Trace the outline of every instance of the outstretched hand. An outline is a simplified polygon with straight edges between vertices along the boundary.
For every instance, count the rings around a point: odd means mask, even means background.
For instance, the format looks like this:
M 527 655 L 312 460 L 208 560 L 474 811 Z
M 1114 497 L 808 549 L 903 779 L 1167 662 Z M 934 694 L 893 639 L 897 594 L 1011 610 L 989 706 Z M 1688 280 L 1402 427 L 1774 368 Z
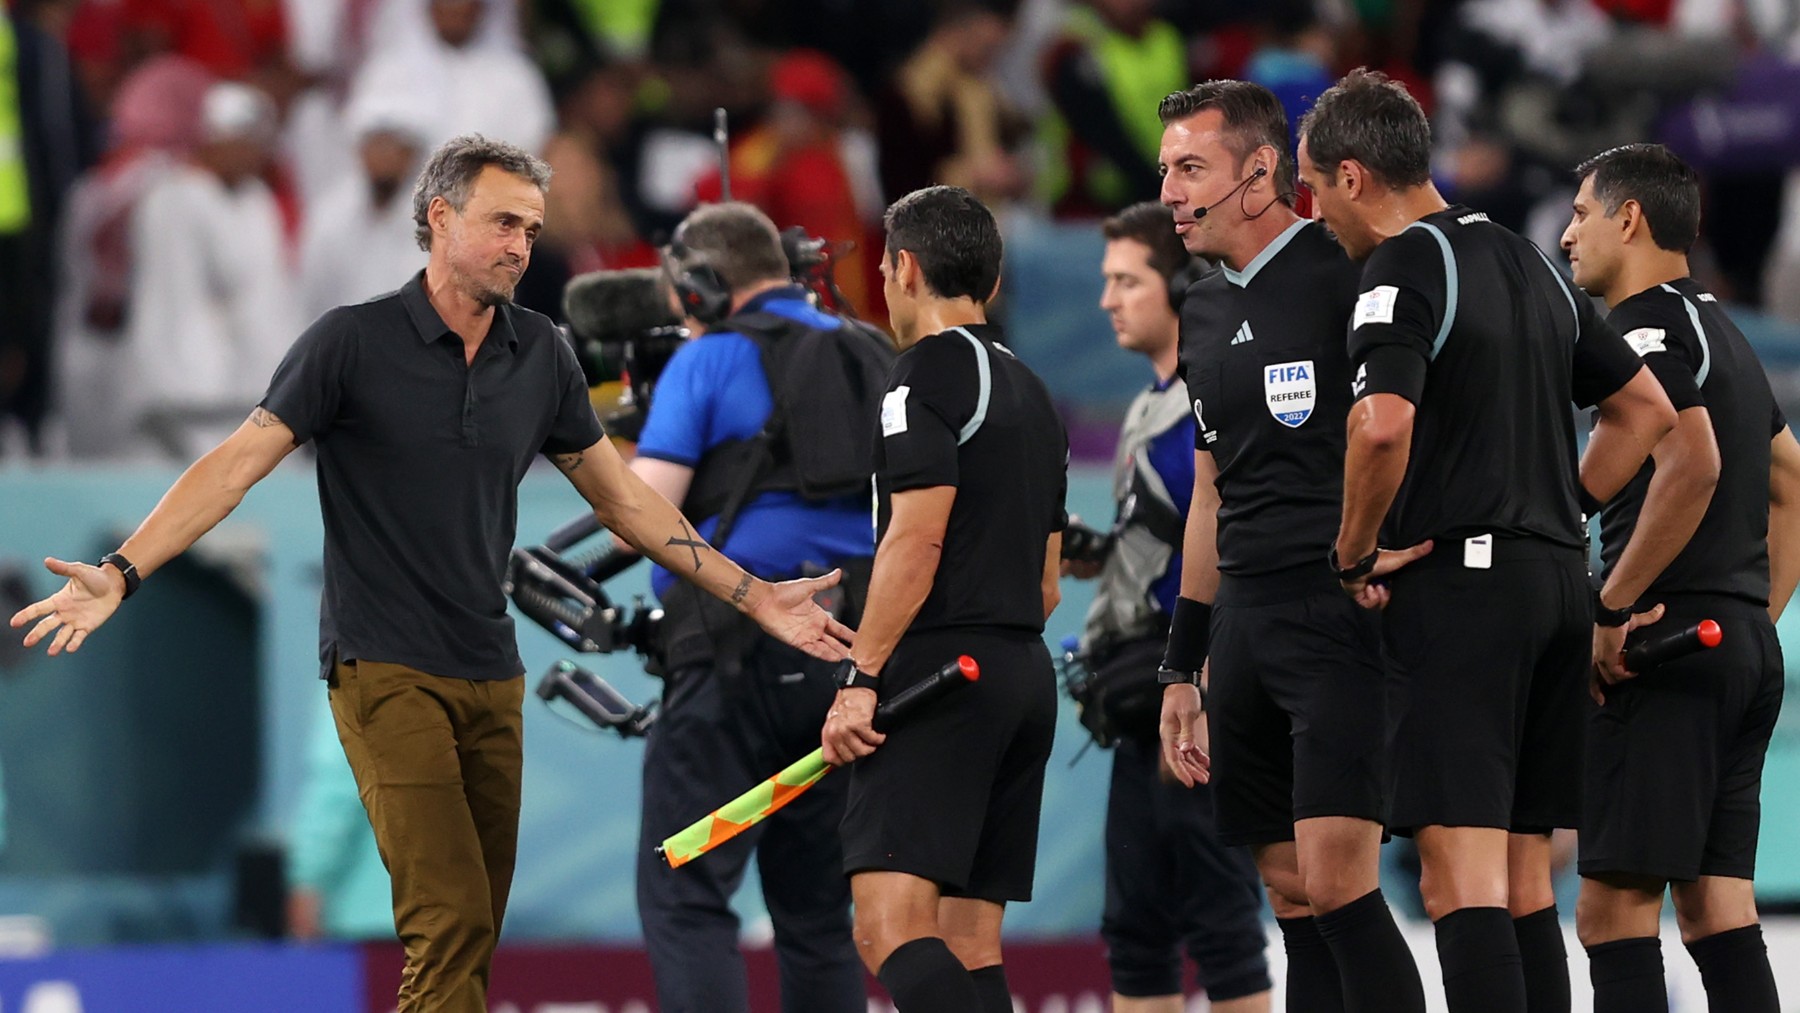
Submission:
M 837 585 L 842 577 L 842 570 L 834 570 L 822 576 L 801 578 L 765 585 L 764 592 L 749 610 L 751 617 L 771 635 L 814 657 L 830 661 L 838 661 L 848 657 L 855 633 L 814 601 L 813 596 Z
M 11 617 L 10 626 L 17 629 L 39 619 L 24 638 L 23 645 L 29 649 L 54 632 L 55 636 L 46 653 L 53 656 L 66 650 L 72 653 L 78 649 L 88 636 L 111 616 L 123 599 L 124 577 L 90 564 L 46 558 L 45 565 L 50 572 L 68 578 L 65 586 L 56 593 L 21 610 Z

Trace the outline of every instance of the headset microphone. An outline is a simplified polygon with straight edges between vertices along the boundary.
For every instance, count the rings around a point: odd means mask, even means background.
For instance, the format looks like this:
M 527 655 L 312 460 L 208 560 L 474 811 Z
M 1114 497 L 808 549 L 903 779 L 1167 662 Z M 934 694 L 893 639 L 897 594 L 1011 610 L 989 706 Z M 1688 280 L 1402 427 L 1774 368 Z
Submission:
M 1212 210 L 1227 202 L 1241 190 L 1256 179 L 1267 174 L 1268 169 L 1259 166 L 1251 174 L 1238 184 L 1222 198 L 1211 204 L 1195 210 L 1192 214 L 1190 221 L 1197 222 L 1204 218 Z

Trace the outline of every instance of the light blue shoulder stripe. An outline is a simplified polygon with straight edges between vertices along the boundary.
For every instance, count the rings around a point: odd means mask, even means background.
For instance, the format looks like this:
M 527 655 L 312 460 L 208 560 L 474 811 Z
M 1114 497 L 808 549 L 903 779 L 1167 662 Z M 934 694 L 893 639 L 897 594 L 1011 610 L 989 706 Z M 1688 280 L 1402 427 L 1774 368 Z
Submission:
M 1444 260 L 1445 272 L 1445 305 L 1443 319 L 1430 351 L 1429 359 L 1434 361 L 1440 352 L 1453 325 L 1457 312 L 1459 296 L 1459 278 L 1455 256 L 1447 237 L 1435 224 L 1417 220 L 1406 228 L 1423 228 L 1434 237 L 1440 248 Z
M 1560 270 L 1552 263 L 1544 252 L 1533 243 L 1528 242 L 1531 248 L 1540 258 L 1551 272 L 1570 307 L 1574 322 L 1575 334 L 1575 340 L 1579 342 L 1581 335 L 1581 319 L 1573 292 L 1569 289 L 1569 284 Z
M 1681 299 L 1694 329 L 1701 351 L 1701 362 L 1695 378 L 1697 386 L 1704 386 L 1710 371 L 1710 347 L 1696 307 L 1686 296 L 1669 284 L 1665 283 L 1659 287 Z
M 985 421 L 991 394 L 991 367 L 986 349 L 980 340 L 963 327 L 959 326 L 952 329 L 967 339 L 974 348 L 978 375 L 978 399 L 972 416 L 959 432 L 957 442 L 960 447 L 975 435 Z
M 1276 237 L 1246 265 L 1242 272 L 1234 271 L 1228 267 L 1221 268 L 1227 281 L 1240 288 L 1247 287 L 1251 280 L 1301 232 L 1310 224 L 1312 220 L 1303 218 L 1296 221 Z

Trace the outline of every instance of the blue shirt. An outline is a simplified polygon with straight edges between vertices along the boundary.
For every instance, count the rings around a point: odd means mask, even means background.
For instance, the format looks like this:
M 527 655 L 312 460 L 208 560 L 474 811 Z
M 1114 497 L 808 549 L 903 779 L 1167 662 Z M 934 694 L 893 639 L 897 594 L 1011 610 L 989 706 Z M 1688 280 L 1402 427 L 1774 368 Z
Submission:
M 1195 419 L 1192 413 L 1184 412 L 1179 422 L 1151 439 L 1147 449 L 1149 463 L 1163 481 L 1176 507 L 1184 519 L 1189 511 L 1195 477 L 1194 461 Z M 1179 592 L 1182 555 L 1178 546 L 1164 575 L 1151 585 L 1152 594 L 1165 615 L 1172 615 Z M 1172 379 L 1168 381 L 1158 381 L 1153 388 L 1159 392 L 1168 389 Z
M 732 440 L 751 438 L 760 432 L 773 410 L 773 400 L 755 341 L 735 331 L 709 332 L 685 344 L 673 355 L 660 377 L 637 449 L 637 454 L 695 468 L 708 450 Z M 770 491 L 751 497 L 742 508 L 726 545 L 717 547 L 755 576 L 776 581 L 798 576 L 807 563 L 827 570 L 847 559 L 871 557 L 874 552 L 874 532 L 869 497 L 858 494 L 827 501 L 808 502 L 792 492 Z M 813 307 L 799 286 L 785 286 L 752 298 L 740 312 L 767 312 L 816 328 L 837 329 L 842 321 Z M 652 574 L 652 588 L 661 598 L 677 579 L 659 566 Z M 710 538 L 717 525 L 716 516 L 698 525 L 701 536 Z

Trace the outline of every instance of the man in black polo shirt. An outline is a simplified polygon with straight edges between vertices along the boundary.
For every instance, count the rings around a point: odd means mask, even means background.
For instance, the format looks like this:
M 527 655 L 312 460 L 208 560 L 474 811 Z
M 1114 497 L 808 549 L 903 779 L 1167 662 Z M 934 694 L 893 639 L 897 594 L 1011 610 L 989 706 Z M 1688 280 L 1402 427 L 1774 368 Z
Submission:
M 1451 1013 L 1569 1009 L 1568 974 L 1550 881 L 1550 831 L 1579 819 L 1580 725 L 1593 618 L 1579 496 L 1611 497 L 1674 423 L 1674 412 L 1653 377 L 1536 247 L 1465 207 L 1447 205 L 1429 181 L 1429 123 L 1410 94 L 1381 75 L 1357 70 L 1321 97 L 1301 127 L 1300 176 L 1315 194 L 1317 211 L 1353 259 L 1366 260 L 1349 336 L 1355 403 L 1348 419 L 1344 509 L 1333 561 L 1346 590 L 1367 607 L 1386 607 L 1382 635 L 1401 687 L 1396 707 L 1394 829 L 1415 834 L 1424 868 L 1422 896 L 1434 924 Z M 1431 553 L 1380 582 L 1370 578 L 1385 558 L 1377 537 L 1392 546 L 1434 543 Z M 1578 474 L 1571 402 L 1599 406 L 1599 417 Z
M 1000 329 L 986 322 L 985 305 L 998 286 L 1002 247 L 997 225 L 987 208 L 961 188 L 939 186 L 913 192 L 888 208 L 882 268 L 891 320 L 900 349 L 881 407 L 876 483 L 879 540 L 867 606 L 821 739 L 828 762 L 854 763 L 842 829 L 846 872 L 851 876 L 857 946 L 903 1013 L 1010 1013 L 1013 1007 L 1001 961 L 1000 931 L 1005 902 L 1031 899 L 1044 771 L 1055 730 L 1056 690 L 1042 625 L 1056 603 L 1067 455 L 1067 437 L 1041 380 L 1000 342 Z M 871 727 L 878 695 L 894 694 L 961 654 L 976 659 L 981 677 L 885 736 Z
M 1604 152 L 1576 169 L 1581 184 L 1562 243 L 1569 252 L 1576 283 L 1611 306 L 1609 322 L 1642 357 L 1679 412 L 1677 424 L 1648 463 L 1600 513 L 1605 576 L 1593 646 L 1599 705 L 1589 713 L 1580 867 L 1583 878 L 1577 925 L 1589 958 L 1597 1013 L 1667 1009 L 1659 933 L 1663 892 L 1671 891 L 1684 943 L 1699 966 L 1712 1009 L 1772 1013 L 1780 1007 L 1757 915 L 1753 886 L 1763 762 L 1783 697 L 1784 665 L 1773 621 L 1794 588 L 1794 569 L 1784 565 L 1771 589 L 1771 548 L 1795 528 L 1794 503 L 1770 495 L 1800 470 L 1800 452 L 1754 352 L 1713 296 L 1689 277 L 1686 252 L 1698 236 L 1701 191 L 1694 171 L 1661 145 L 1634 144 Z M 1639 674 L 1624 670 L 1620 656 L 1627 630 L 1660 615 L 1646 633 L 1678 630 L 1711 618 L 1724 630 L 1719 648 Z
M 1423 1011 L 1423 991 L 1415 964 L 1379 889 L 1379 858 L 1385 803 L 1385 683 L 1376 618 L 1344 598 L 1321 560 L 1329 550 L 1341 507 L 1344 418 L 1352 398 L 1342 335 L 1356 297 L 1358 271 L 1321 227 L 1294 214 L 1287 123 L 1278 98 L 1258 84 L 1214 80 L 1166 97 L 1160 105 L 1162 193 L 1186 249 L 1224 264 L 1190 288 L 1181 312 L 1182 367 L 1197 420 L 1193 499 L 1187 519 L 1180 587 L 1166 654 L 1162 734 L 1167 764 L 1185 784 L 1211 778 L 1221 841 L 1251 846 L 1287 948 L 1289 1010 Z M 1197 673 L 1210 668 L 1204 717 Z
M 48 569 L 69 579 L 64 590 L 13 615 L 14 628 L 41 619 L 24 640 L 29 647 L 55 631 L 48 653 L 75 650 L 145 578 L 222 520 L 257 482 L 303 441 L 315 441 L 325 540 L 320 654 L 338 730 L 393 883 L 396 928 L 408 952 L 398 1009 L 485 1013 L 488 971 L 512 876 L 520 801 L 522 668 L 500 584 L 515 534 L 517 486 L 538 453 L 548 454 L 591 505 L 601 523 L 664 565 L 733 603 L 778 636 L 822 658 L 842 658 L 850 633 L 810 600 L 836 577 L 774 585 L 756 580 L 698 538 L 681 514 L 628 470 L 597 424 L 575 356 L 547 319 L 510 303 L 542 223 L 548 167 L 511 145 L 467 135 L 436 151 L 414 188 L 415 221 L 429 265 L 399 292 L 327 313 L 296 341 L 247 423 L 186 471 L 136 533 L 96 566 L 49 559 Z

